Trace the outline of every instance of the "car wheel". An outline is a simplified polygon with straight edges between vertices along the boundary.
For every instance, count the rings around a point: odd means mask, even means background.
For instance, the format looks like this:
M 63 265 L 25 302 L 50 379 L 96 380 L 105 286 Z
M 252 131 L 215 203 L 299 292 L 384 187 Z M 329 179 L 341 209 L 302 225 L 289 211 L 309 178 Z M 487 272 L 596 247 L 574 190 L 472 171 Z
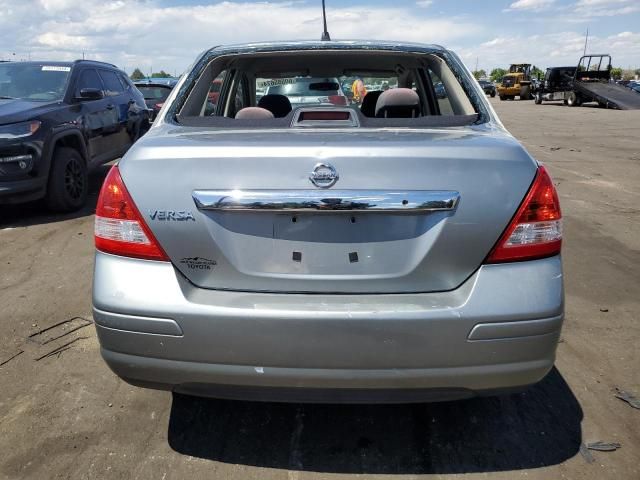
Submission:
M 501 101 L 504 101 L 508 98 L 504 95 L 500 95 L 499 97 Z
M 542 104 L 543 100 L 541 92 L 537 92 L 535 96 L 535 104 L 539 105 Z
M 77 150 L 65 147 L 60 147 L 55 150 L 50 171 L 46 199 L 46 205 L 50 210 L 60 212 L 69 212 L 77 210 L 85 204 L 88 192 L 88 175 L 86 163 Z
M 575 92 L 571 92 L 568 97 L 567 100 L 567 105 L 571 107 L 580 105 L 580 99 Z
M 496 96 L 496 92 L 497 91 L 493 90 L 490 93 L 490 97 L 493 98 Z

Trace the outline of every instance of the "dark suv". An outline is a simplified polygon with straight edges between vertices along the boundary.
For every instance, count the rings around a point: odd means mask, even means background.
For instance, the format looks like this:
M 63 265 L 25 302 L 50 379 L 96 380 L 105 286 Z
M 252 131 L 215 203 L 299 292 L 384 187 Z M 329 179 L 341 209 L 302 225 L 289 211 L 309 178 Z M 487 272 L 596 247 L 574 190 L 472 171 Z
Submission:
M 87 196 L 89 169 L 120 157 L 149 128 L 149 113 L 142 94 L 135 88 L 125 73 L 112 65 L 100 62 L 79 60 L 74 62 L 14 62 L 0 63 L 0 204 L 17 203 L 45 198 L 49 208 L 55 211 L 73 211 L 83 206 Z

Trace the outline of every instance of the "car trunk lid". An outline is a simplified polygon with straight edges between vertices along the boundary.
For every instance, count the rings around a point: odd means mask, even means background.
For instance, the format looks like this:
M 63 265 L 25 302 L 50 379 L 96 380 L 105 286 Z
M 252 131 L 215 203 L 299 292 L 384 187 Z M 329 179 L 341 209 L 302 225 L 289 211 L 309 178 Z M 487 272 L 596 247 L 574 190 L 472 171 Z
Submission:
M 536 164 L 517 143 L 505 133 L 471 128 L 432 130 L 336 130 L 213 132 L 171 133 L 168 126 L 166 131 L 153 133 L 132 150 L 121 166 L 124 181 L 152 231 L 178 270 L 196 285 L 205 288 L 250 291 L 336 293 L 394 293 L 440 291 L 456 288 L 478 268 L 511 219 L 535 176 Z M 311 171 L 320 172 L 320 183 L 331 179 L 331 168 L 339 177 L 330 188 L 320 188 L 309 181 Z

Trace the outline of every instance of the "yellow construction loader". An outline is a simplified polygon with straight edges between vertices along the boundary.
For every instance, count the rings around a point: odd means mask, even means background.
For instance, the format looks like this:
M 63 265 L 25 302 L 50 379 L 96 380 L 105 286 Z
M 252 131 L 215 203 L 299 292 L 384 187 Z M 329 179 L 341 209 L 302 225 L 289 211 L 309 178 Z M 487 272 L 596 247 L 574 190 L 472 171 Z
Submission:
M 509 73 L 505 74 L 501 82 L 497 87 L 497 92 L 499 96 L 500 100 L 513 100 L 517 95 L 522 100 L 528 100 L 533 99 L 533 95 L 531 77 L 531 64 L 512 64 L 509 69 Z

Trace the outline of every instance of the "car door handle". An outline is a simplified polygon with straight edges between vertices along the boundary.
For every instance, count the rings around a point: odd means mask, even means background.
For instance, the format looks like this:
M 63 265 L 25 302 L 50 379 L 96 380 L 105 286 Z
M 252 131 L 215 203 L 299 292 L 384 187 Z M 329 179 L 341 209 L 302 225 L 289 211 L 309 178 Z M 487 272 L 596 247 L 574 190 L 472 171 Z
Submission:
M 110 110 L 114 109 L 116 107 L 112 104 L 108 104 L 106 108 Z

